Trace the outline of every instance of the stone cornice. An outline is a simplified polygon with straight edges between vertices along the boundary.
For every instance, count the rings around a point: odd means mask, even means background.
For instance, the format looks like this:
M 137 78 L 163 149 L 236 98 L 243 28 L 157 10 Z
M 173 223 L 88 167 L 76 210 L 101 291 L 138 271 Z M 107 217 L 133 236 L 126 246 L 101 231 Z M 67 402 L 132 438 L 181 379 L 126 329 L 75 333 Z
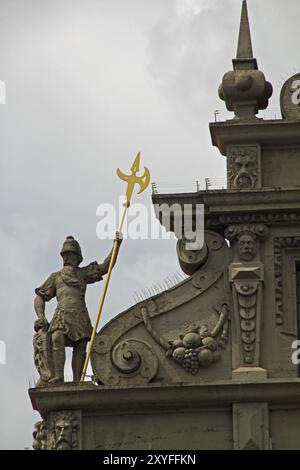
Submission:
M 282 204 L 287 207 L 289 203 L 296 204 L 300 209 L 300 184 L 298 188 L 268 188 L 248 190 L 206 190 L 190 193 L 179 193 L 157 194 L 152 194 L 152 200 L 153 204 L 160 204 L 164 203 L 171 204 L 177 203 L 182 204 L 203 204 L 207 206 L 216 206 L 221 205 L 225 207 L 226 205 L 242 206 L 251 204 L 254 205 L 259 205 Z
M 210 123 L 209 126 L 213 145 L 219 148 L 222 155 L 226 155 L 226 146 L 229 144 L 251 144 L 253 143 L 267 146 L 300 145 L 300 121 L 284 120 L 258 120 L 251 122 L 235 122 L 231 121 Z
M 152 194 L 152 200 L 153 204 L 166 204 L 170 206 L 173 204 L 178 204 L 183 208 L 185 204 L 203 204 L 205 211 L 205 219 L 207 227 L 237 223 L 248 223 L 253 222 L 266 223 L 270 225 L 284 223 L 282 224 L 300 222 L 300 188 L 291 189 L 283 188 L 278 189 L 277 188 L 266 189 L 246 191 L 234 190 L 218 190 L 200 191 L 196 193 L 172 194 Z
M 146 386 L 125 387 L 115 386 L 95 386 L 91 384 L 74 385 L 74 384 L 41 388 L 30 389 L 29 393 L 33 407 L 44 417 L 48 413 L 59 409 L 72 410 L 80 409 L 84 412 L 98 411 L 102 414 L 139 413 L 152 413 L 156 411 L 174 411 L 208 407 L 230 406 L 232 403 L 267 402 L 271 405 L 285 405 L 289 403 L 299 404 L 300 388 L 300 379 L 268 379 L 260 381 L 245 381 L 237 380 L 202 383 L 198 385 L 178 384 L 166 386 L 159 384 L 150 384 Z

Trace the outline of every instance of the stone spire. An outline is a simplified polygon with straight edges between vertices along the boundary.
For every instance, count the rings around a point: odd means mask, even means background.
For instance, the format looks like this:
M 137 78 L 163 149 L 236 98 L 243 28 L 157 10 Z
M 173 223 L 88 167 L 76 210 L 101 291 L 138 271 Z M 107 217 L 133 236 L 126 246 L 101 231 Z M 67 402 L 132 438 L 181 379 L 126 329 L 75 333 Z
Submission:
M 228 111 L 234 111 L 235 115 L 234 120 L 239 120 L 244 121 L 257 119 L 256 115 L 259 111 L 268 107 L 268 101 L 272 94 L 272 85 L 266 81 L 263 73 L 258 70 L 257 62 L 253 55 L 247 6 L 246 0 L 243 0 L 240 26 L 236 59 L 233 59 L 233 71 L 228 72 L 224 75 L 222 83 L 219 88 L 219 95 L 221 99 L 225 101 Z
M 243 0 L 240 27 L 238 43 L 237 54 L 237 59 L 246 59 L 253 58 L 252 44 L 251 39 L 250 28 L 249 24 L 247 4 L 246 0 Z

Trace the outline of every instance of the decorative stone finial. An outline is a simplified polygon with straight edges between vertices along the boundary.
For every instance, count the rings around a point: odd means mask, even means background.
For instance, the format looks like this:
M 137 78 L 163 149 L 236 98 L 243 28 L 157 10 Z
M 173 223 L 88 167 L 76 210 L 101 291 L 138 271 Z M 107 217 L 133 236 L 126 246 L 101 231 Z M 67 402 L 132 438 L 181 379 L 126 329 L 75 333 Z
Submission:
M 247 4 L 246 0 L 243 0 L 240 27 L 238 43 L 237 54 L 237 59 L 253 59 L 253 55 L 251 38 L 248 14 Z
M 257 119 L 256 116 L 259 110 L 266 109 L 268 105 L 268 100 L 272 95 L 272 85 L 266 81 L 263 73 L 258 70 L 256 59 L 253 56 L 251 39 L 246 0 L 243 0 L 240 27 L 237 52 L 237 57 L 233 61 L 233 66 L 234 70 L 228 72 L 224 75 L 222 83 L 219 88 L 219 95 L 221 99 L 225 101 L 228 111 L 234 111 L 235 115 L 234 120 L 250 120 Z

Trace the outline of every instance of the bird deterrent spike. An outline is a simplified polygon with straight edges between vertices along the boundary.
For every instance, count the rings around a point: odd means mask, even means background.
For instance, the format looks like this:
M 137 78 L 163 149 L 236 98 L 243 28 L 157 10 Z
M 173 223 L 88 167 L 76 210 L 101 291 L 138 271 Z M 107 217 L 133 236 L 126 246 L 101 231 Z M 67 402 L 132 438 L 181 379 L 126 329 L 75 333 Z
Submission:
M 153 297 L 155 294 L 155 290 L 154 292 L 153 284 L 150 288 L 152 295 Z
M 149 288 L 147 287 L 146 286 L 146 290 L 148 294 L 148 297 L 151 297 L 152 295 L 152 294 Z
M 143 294 L 144 296 L 144 300 L 148 299 L 147 298 L 147 291 L 146 293 L 145 289 L 142 289 Z
M 134 298 L 135 297 L 137 304 L 139 300 L 138 294 L 135 290 L 134 294 Z
M 150 288 L 152 295 L 153 297 L 155 295 L 155 291 L 153 287 L 153 286 L 152 284 Z
M 139 291 L 138 294 L 139 301 L 142 301 L 143 299 L 141 291 Z

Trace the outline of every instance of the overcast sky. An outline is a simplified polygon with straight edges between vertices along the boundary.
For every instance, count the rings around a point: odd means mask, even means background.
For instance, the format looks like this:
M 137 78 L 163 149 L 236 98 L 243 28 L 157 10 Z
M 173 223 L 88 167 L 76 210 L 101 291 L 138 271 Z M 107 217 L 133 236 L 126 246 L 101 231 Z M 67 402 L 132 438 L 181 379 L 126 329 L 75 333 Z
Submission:
M 6 105 L 0 105 L 0 195 L 1 217 L 0 240 L 2 264 L 0 289 L 1 293 L 0 338 L 7 345 L 7 365 L 0 365 L 0 449 L 31 447 L 33 426 L 40 416 L 32 410 L 28 394 L 28 381 L 37 376 L 32 359 L 32 338 L 35 315 L 33 307 L 34 290 L 50 273 L 61 268 L 60 248 L 65 237 L 72 233 L 81 244 L 85 262 L 104 259 L 113 244 L 110 240 L 101 241 L 96 236 L 96 210 L 101 202 L 116 204 L 125 187 L 114 174 L 117 166 L 127 173 L 138 150 L 142 150 L 142 164 L 149 167 L 154 182 L 199 181 L 203 186 L 205 177 L 225 178 L 225 158 L 211 145 L 208 123 L 214 119 L 214 110 L 220 110 L 222 119 L 230 117 L 217 93 L 223 74 L 232 68 L 231 59 L 235 56 L 240 15 L 241 0 L 0 0 L 0 79 L 6 83 Z M 299 71 L 299 0 L 248 0 L 254 54 L 261 69 L 275 87 L 266 118 L 279 117 L 278 94 L 285 79 Z M 133 293 L 166 278 L 179 269 L 175 252 L 175 240 L 125 240 L 112 279 L 101 324 L 134 304 Z M 90 315 L 94 319 L 102 285 L 88 286 L 87 299 Z M 149 189 L 135 200 L 151 206 L 151 193 Z M 53 301 L 46 310 L 50 320 L 55 306 Z

